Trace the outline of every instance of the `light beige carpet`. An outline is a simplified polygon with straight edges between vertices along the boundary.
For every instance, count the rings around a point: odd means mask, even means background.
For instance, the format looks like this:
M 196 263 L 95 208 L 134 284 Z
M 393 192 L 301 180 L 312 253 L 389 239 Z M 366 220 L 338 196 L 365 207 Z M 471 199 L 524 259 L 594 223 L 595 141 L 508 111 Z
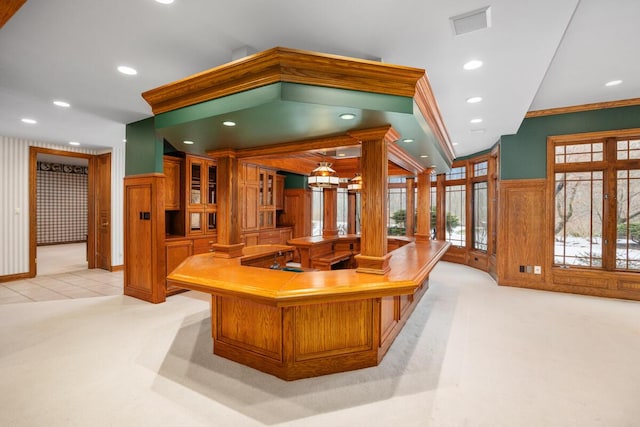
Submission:
M 329 426 L 639 426 L 640 414 L 640 303 L 501 287 L 497 286 L 484 272 L 441 262 L 431 276 L 430 288 L 379 367 L 292 382 L 286 382 L 211 354 L 208 296 L 193 292 L 172 296 L 166 304 L 154 305 L 123 296 L 114 296 L 0 306 L 0 426 L 257 426 L 262 425 Z

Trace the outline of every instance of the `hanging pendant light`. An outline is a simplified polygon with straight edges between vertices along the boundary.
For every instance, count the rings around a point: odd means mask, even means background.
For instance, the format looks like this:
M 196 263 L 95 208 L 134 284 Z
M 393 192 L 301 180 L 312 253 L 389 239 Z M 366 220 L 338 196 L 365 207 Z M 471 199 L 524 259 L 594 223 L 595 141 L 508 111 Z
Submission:
M 310 187 L 321 188 L 337 188 L 339 185 L 339 177 L 335 175 L 335 171 L 331 167 L 332 164 L 325 161 L 319 163 L 317 168 L 312 171 L 308 179 L 308 184 Z
M 359 192 L 362 188 L 362 178 L 360 173 L 356 173 L 354 177 L 349 182 L 348 187 L 347 185 L 348 191 L 350 191 Z

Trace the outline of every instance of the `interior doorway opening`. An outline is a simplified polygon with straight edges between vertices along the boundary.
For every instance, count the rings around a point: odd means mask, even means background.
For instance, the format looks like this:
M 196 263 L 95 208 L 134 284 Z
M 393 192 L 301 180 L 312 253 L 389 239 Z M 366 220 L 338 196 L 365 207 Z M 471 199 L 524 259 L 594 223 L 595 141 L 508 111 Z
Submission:
M 30 147 L 30 254 L 29 277 L 70 272 L 96 268 L 111 270 L 110 179 L 110 153 L 95 155 L 34 147 Z

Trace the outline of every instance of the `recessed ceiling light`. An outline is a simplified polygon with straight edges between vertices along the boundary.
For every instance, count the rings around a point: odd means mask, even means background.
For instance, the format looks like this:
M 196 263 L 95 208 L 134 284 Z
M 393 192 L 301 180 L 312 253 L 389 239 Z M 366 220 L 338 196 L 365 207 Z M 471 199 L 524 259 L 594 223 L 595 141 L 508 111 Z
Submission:
M 188 140 L 184 140 L 183 143 L 187 145 L 193 145 L 194 143 L 194 141 Z
M 615 86 L 618 85 L 622 83 L 622 80 L 613 80 L 608 82 L 604 85 L 609 87 L 611 86 Z
M 347 155 L 344 153 L 338 153 L 337 156 L 340 157 L 344 157 Z
M 157 2 L 163 4 L 171 4 L 175 1 L 173 0 L 154 0 Z
M 351 120 L 355 118 L 356 117 L 355 114 L 351 113 L 342 113 L 344 114 L 340 114 L 339 117 L 344 120 Z
M 470 120 L 470 123 L 475 124 L 482 123 L 483 121 L 484 120 L 480 118 L 477 118 Z
M 59 100 L 55 100 L 54 99 L 53 104 L 60 107 L 69 108 L 71 105 L 67 102 Z
M 453 145 L 454 146 L 456 146 L 460 144 L 458 142 L 454 142 Z
M 225 126 L 231 127 L 236 126 L 236 122 L 230 121 L 224 121 L 221 123 Z
M 120 65 L 122 66 L 118 66 L 117 69 L 120 73 L 127 75 L 136 75 L 138 71 L 133 68 L 128 66 Z
M 482 97 L 476 96 L 475 97 L 471 97 L 466 100 L 467 103 L 478 103 L 482 101 Z
M 36 124 L 37 122 L 36 120 L 29 118 L 23 118 L 20 120 L 24 123 L 29 124 Z
M 414 139 L 410 138 L 407 138 L 403 139 L 403 142 L 407 143 L 411 143 L 414 142 Z
M 474 70 L 479 68 L 482 67 L 483 63 L 482 61 L 478 60 L 471 60 L 464 64 L 463 67 L 466 70 Z
M 122 140 L 125 144 L 127 141 L 127 139 L 125 138 Z
M 75 141 L 71 141 L 70 140 L 69 145 L 78 146 L 80 145 L 80 143 Z
M 423 158 L 427 158 L 430 156 L 426 155 L 422 155 L 419 157 Z

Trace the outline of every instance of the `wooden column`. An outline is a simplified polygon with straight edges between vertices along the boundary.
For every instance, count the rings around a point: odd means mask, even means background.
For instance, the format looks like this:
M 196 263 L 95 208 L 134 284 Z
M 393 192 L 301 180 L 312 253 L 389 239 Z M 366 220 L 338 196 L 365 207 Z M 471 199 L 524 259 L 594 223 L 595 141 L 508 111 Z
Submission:
M 415 196 L 414 185 L 415 181 L 414 177 L 406 178 L 406 205 L 405 234 L 409 237 L 414 236 L 415 220 Z
M 347 234 L 356 234 L 357 230 L 356 231 L 357 199 L 357 193 L 354 191 L 350 191 L 348 194 L 348 219 Z
M 431 237 L 430 229 L 431 231 L 430 217 L 431 219 L 430 192 L 431 182 L 430 178 L 432 169 L 427 169 L 418 176 L 417 193 L 417 227 L 415 235 L 416 241 L 429 241 Z
M 363 180 L 363 187 L 361 191 L 361 253 L 355 257 L 358 264 L 356 271 L 365 273 L 384 274 L 389 271 L 389 260 L 390 256 L 387 252 L 387 228 L 388 212 L 387 205 L 388 183 L 388 155 L 387 144 L 400 138 L 397 133 L 391 126 L 387 127 L 353 132 L 349 134 L 361 140 L 361 172 Z
M 337 214 L 337 188 L 323 188 L 323 205 L 324 209 L 323 216 L 323 231 L 322 233 L 323 237 L 338 237 Z
M 225 152 L 216 152 L 217 164 L 217 189 L 218 193 L 217 204 L 217 243 L 212 245 L 215 257 L 226 258 L 233 258 L 242 256 L 242 250 L 244 245 L 241 241 L 240 237 L 239 202 L 239 174 L 238 161 L 233 150 L 226 150 Z

